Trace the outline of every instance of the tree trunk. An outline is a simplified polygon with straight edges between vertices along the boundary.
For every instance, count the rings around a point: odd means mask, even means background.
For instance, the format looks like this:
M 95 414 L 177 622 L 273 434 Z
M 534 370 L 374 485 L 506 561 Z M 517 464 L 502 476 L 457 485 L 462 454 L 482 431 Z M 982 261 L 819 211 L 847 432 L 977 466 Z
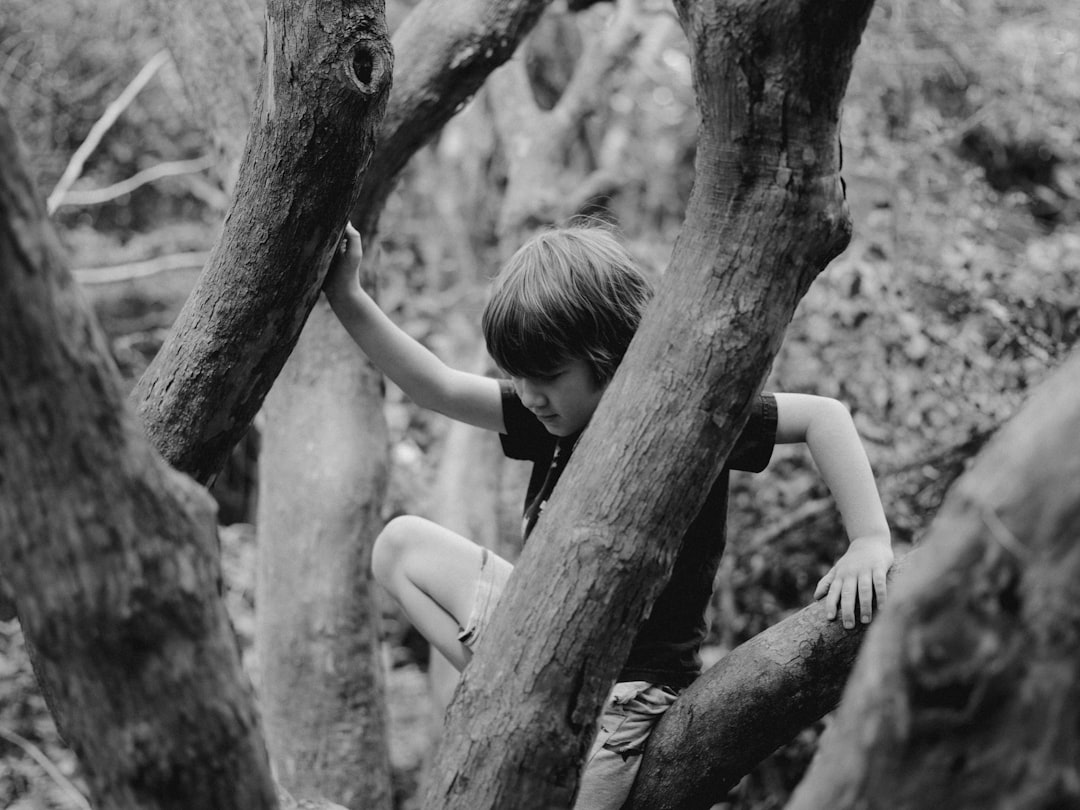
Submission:
M 370 810 L 391 805 L 390 774 L 382 668 L 369 568 L 370 542 L 381 525 L 381 509 L 387 474 L 387 443 L 378 378 L 324 304 L 315 307 L 265 409 L 258 520 L 259 566 L 256 578 L 256 641 L 260 702 L 269 746 L 280 785 L 299 797 L 323 796 Z M 167 22 L 165 32 L 193 101 L 210 126 L 228 167 L 239 163 L 258 72 L 250 57 L 261 36 L 251 17 L 215 0 L 180 5 L 153 0 L 152 4 Z
M 863 624 L 846 631 L 840 621 L 826 619 L 823 603 L 816 601 L 732 650 L 690 686 L 665 714 L 650 737 L 634 789 L 623 810 L 706 810 L 716 804 L 768 755 L 836 707 L 867 629 Z M 906 557 L 897 561 L 890 572 L 890 583 L 907 567 Z
M 260 474 L 259 525 L 259 570 L 256 601 L 259 686 L 269 745 L 281 783 L 296 796 L 321 795 L 352 808 L 391 808 L 391 796 L 383 676 L 369 567 L 371 540 L 378 525 L 387 477 L 386 429 L 380 407 L 355 407 L 359 403 L 378 404 L 380 382 L 338 322 L 325 312 L 309 320 L 297 348 L 266 402 Z
M 426 807 L 569 807 L 598 712 L 632 642 L 632 633 L 667 578 L 682 535 L 720 469 L 774 355 L 795 306 L 814 276 L 845 246 L 851 232 L 839 176 L 838 109 L 870 3 L 754 5 L 702 3 L 678 7 L 690 41 L 702 124 L 695 183 L 685 226 L 657 296 L 512 577 L 496 619 L 457 691 Z
M 356 201 L 360 178 L 370 155 L 389 89 L 392 61 L 381 3 L 348 4 L 340 0 L 272 0 L 268 6 L 264 71 L 232 205 L 210 259 L 166 341 L 137 386 L 135 395 L 148 435 L 169 462 L 204 483 L 218 471 L 234 444 L 247 428 L 297 340 L 302 327 L 319 294 L 320 281 L 344 226 L 345 214 Z
M 835 720 L 822 741 L 819 755 L 788 806 L 790 810 L 821 808 L 1059 808 L 1080 806 L 1080 786 L 1075 775 L 1080 753 L 1080 615 L 1076 607 L 1080 600 L 1080 512 L 1075 484 L 1080 480 L 1080 352 L 1075 352 L 976 459 L 973 468 L 954 485 L 882 618 L 875 620 Z
M 35 648 L 36 670 L 57 709 L 66 739 L 84 764 L 96 805 L 103 808 L 269 808 L 277 806 L 250 686 L 241 669 L 236 642 L 219 593 L 220 571 L 213 507 L 204 490 L 168 468 L 151 449 L 125 399 L 102 336 L 61 261 L 58 242 L 27 176 L 5 113 L 0 110 L 0 477 L 6 494 L 0 501 L 0 564 L 14 592 L 23 631 Z

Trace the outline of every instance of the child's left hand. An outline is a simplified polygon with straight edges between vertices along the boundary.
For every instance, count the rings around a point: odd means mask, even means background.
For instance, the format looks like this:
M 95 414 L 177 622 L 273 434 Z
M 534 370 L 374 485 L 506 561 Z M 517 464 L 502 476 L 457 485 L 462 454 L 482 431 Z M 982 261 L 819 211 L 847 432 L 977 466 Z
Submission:
M 855 626 L 856 601 L 862 623 L 869 623 L 872 617 L 875 596 L 879 611 L 886 599 L 886 575 L 894 559 L 888 535 L 881 537 L 876 536 L 860 537 L 853 540 L 845 553 L 819 582 L 815 590 L 814 599 L 825 598 L 827 619 L 835 619 L 839 610 L 845 628 L 850 629 Z

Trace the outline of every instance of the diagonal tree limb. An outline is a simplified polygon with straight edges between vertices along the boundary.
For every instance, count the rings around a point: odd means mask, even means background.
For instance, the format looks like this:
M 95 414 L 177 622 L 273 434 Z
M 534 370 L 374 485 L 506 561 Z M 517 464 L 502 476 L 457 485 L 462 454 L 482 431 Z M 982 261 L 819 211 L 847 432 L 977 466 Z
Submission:
M 248 148 L 249 171 L 242 171 L 237 198 L 215 251 L 170 337 L 135 389 L 138 408 L 153 441 L 170 462 L 204 482 L 212 478 L 255 415 L 294 344 L 319 291 L 320 271 L 336 242 L 332 211 L 349 210 L 354 223 L 368 239 L 374 234 L 383 205 L 409 158 L 475 93 L 493 68 L 507 59 L 550 0 L 427 0 L 415 8 L 395 35 L 394 93 L 377 137 L 365 128 L 364 102 L 346 101 L 358 87 L 340 87 L 333 80 L 299 89 L 292 103 L 301 105 L 322 98 L 322 123 L 332 135 L 301 139 L 308 148 L 332 140 L 340 160 L 314 162 L 323 174 L 305 172 L 295 136 L 274 136 L 267 113 L 287 114 L 280 107 L 260 102 Z M 361 12 L 353 8 L 348 15 L 319 13 L 319 18 L 343 20 L 333 31 L 338 44 L 328 58 L 345 67 L 352 52 L 383 53 Z M 269 53 L 290 53 L 288 32 L 271 25 Z M 366 90 L 373 102 L 386 87 L 380 73 Z M 288 157 L 284 162 L 259 163 L 257 155 L 265 150 Z M 353 187 L 368 148 L 375 148 L 358 190 Z M 313 67 L 308 59 L 294 64 L 294 75 L 307 75 Z M 376 69 L 390 64 L 384 53 L 369 62 Z M 263 224 L 267 210 L 290 212 Z M 325 63 L 319 69 L 340 77 L 343 72 Z M 278 59 L 277 70 L 290 69 Z
M 932 807 L 969 808 L 1080 807 L 1080 784 L 1075 777 L 1080 744 L 1080 613 L 1076 610 L 1080 597 L 1080 503 L 1075 482 L 1080 481 L 1080 351 L 1075 350 L 1000 430 L 951 489 L 920 546 L 920 559 L 867 637 L 834 720 L 821 741 L 817 757 L 789 803 L 790 810 L 861 808 L 899 810 Z
M 372 151 L 389 89 L 392 61 L 381 5 L 329 0 L 274 0 L 268 6 L 265 68 L 232 205 L 210 258 L 167 340 L 135 388 L 134 399 L 152 442 L 172 465 L 205 483 L 217 473 L 235 442 L 244 433 L 291 350 L 319 293 L 320 281 L 344 226 L 345 213 L 356 201 L 359 182 Z
M 739 780 L 775 750 L 836 707 L 867 629 L 863 624 L 847 631 L 839 620 L 827 620 L 823 602 L 814 602 L 730 651 L 681 695 L 651 734 L 637 782 L 623 810 L 708 810 L 738 784 Z M 911 554 L 897 560 L 889 574 L 891 585 L 914 563 Z

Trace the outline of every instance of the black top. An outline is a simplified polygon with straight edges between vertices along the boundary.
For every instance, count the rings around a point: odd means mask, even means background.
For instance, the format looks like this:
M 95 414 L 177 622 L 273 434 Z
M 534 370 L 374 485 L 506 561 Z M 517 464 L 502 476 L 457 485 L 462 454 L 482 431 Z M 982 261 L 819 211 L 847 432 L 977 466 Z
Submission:
M 699 649 L 707 633 L 706 612 L 725 542 L 729 469 L 761 472 L 769 462 L 775 442 L 777 419 L 775 398 L 771 395 L 760 396 L 745 427 L 732 450 L 722 473 L 717 477 L 698 514 L 687 531 L 668 584 L 657 599 L 648 618 L 641 625 L 618 681 L 645 681 L 681 689 L 694 680 L 701 671 Z M 580 434 L 563 437 L 553 436 L 521 402 L 508 382 L 502 384 L 505 433 L 500 436 L 507 457 L 534 461 L 525 499 L 523 534 L 526 540 L 567 464 Z

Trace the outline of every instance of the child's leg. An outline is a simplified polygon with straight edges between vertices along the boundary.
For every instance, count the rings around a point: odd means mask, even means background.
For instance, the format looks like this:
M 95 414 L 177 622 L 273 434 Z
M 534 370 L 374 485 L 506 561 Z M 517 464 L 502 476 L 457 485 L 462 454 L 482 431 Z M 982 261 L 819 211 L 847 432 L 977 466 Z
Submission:
M 676 694 L 668 688 L 643 682 L 622 682 L 616 684 L 599 721 L 599 729 L 582 776 L 578 795 L 572 810 L 619 810 L 628 796 L 641 763 L 645 743 L 659 719 L 675 700 Z
M 471 657 L 471 651 L 458 640 L 459 630 L 469 619 L 477 589 L 484 549 L 466 538 L 432 522 L 418 517 L 406 516 L 393 519 L 376 538 L 372 558 L 372 570 L 376 580 L 386 588 L 401 606 L 416 629 L 460 671 Z

